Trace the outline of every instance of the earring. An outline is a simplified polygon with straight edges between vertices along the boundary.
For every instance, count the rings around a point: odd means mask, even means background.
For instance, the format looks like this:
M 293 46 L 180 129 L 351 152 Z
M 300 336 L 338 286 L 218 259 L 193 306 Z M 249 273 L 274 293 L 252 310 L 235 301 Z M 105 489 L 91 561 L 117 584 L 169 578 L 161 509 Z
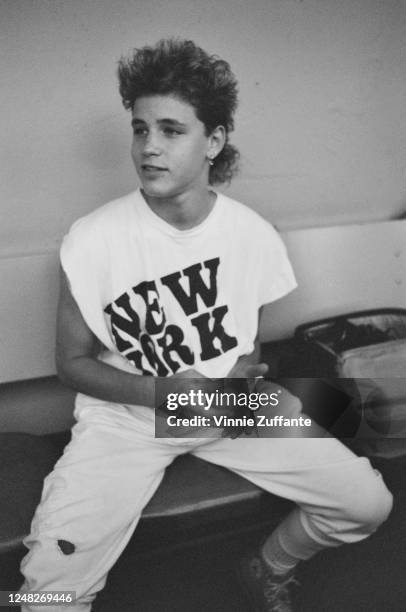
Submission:
M 212 158 L 210 157 L 208 157 L 208 162 L 210 166 L 213 166 L 214 164 L 214 162 Z

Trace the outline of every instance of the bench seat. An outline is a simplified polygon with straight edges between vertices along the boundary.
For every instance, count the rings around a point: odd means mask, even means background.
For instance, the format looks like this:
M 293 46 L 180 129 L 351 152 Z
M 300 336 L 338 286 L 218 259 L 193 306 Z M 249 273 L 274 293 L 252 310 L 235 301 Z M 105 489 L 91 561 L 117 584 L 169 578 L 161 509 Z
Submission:
M 262 521 L 278 522 L 290 508 L 290 503 L 267 493 L 241 477 L 221 467 L 207 463 L 190 455 L 177 458 L 166 471 L 163 481 L 144 511 L 137 533 L 138 540 L 145 534 L 147 544 L 151 547 L 153 539 L 161 543 L 163 535 L 173 532 L 175 536 L 183 533 L 190 537 L 208 534 L 216 525 L 222 528 L 235 524 L 257 524 Z M 52 469 L 70 438 L 70 431 L 36 436 L 26 433 L 0 433 L 0 553 L 15 551 L 22 547 L 22 539 L 28 534 L 32 517 L 40 499 L 43 480 Z M 318 392 L 314 394 L 314 381 L 310 378 L 286 379 L 286 386 L 301 397 L 306 412 L 318 420 L 327 402 L 331 409 L 336 404 L 338 415 L 346 405 L 339 390 L 318 380 Z M 300 346 L 291 340 L 267 343 L 262 346 L 262 359 L 268 363 L 270 376 L 284 375 L 283 360 L 289 364 L 288 370 L 295 376 L 315 376 L 314 365 L 306 362 L 306 368 L 294 371 L 293 360 L 305 361 L 300 354 Z M 344 424 L 344 431 L 356 431 L 359 424 L 359 416 L 350 408 L 345 410 L 331 431 L 339 436 L 339 428 Z M 358 451 L 356 440 L 344 440 L 354 451 Z M 404 444 L 402 439 L 402 454 L 404 454 Z
M 210 464 L 190 455 L 177 458 L 166 471 L 163 482 L 154 496 L 144 510 L 140 527 L 160 540 L 160 531 L 188 531 L 199 530 L 203 527 L 249 516 L 259 515 L 264 503 L 264 497 L 268 498 L 267 503 L 271 514 L 280 518 L 288 503 L 267 494 L 253 484 L 221 467 Z M 50 473 L 69 439 L 69 432 L 39 436 L 22 433 L 4 433 L 0 435 L 0 553 L 11 552 L 21 547 L 24 536 L 28 534 L 33 514 L 40 499 L 43 480 Z

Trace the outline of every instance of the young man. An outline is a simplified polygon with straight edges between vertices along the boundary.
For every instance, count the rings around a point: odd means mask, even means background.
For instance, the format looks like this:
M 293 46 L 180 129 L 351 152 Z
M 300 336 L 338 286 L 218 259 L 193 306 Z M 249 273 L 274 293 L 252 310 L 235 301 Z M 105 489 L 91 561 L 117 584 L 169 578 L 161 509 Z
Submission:
M 366 458 L 358 458 L 334 438 L 260 438 L 241 435 L 237 437 L 158 438 L 154 436 L 154 401 L 156 377 L 169 379 L 171 392 L 187 391 L 189 383 L 222 377 L 249 378 L 265 375 L 266 365 L 258 363 L 258 320 L 261 307 L 284 296 L 297 285 L 284 246 L 274 228 L 249 208 L 210 189 L 210 185 L 231 179 L 239 153 L 228 142 L 237 103 L 237 83 L 227 63 L 204 52 L 191 41 L 163 40 L 153 47 L 138 49 L 130 59 L 119 62 L 120 90 L 125 107 L 131 111 L 133 132 L 132 156 L 142 188 L 104 206 L 74 223 L 61 248 L 62 275 L 57 334 L 57 368 L 62 381 L 78 391 L 72 440 L 45 483 L 42 497 L 25 544 L 30 549 L 20 566 L 26 580 L 21 590 L 75 590 L 74 612 L 90 611 L 91 603 L 132 534 L 143 509 L 159 485 L 165 469 L 177 455 L 188 452 L 241 474 L 266 490 L 295 501 L 297 506 L 257 552 L 242 563 L 242 574 L 259 610 L 290 610 L 288 588 L 295 565 L 325 547 L 367 538 L 388 515 L 392 497 Z M 300 403 L 286 391 L 278 408 L 286 415 L 299 415 Z M 258 381 L 258 390 L 275 390 L 270 382 Z

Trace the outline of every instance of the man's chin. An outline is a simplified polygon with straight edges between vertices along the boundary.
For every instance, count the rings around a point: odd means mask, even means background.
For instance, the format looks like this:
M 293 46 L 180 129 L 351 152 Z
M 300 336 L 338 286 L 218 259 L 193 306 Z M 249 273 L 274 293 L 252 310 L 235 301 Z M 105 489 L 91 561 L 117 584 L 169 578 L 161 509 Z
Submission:
M 166 200 L 174 198 L 180 193 L 176 190 L 152 185 L 142 185 L 142 190 L 143 194 L 147 200 L 149 199 L 158 201 L 161 200 Z

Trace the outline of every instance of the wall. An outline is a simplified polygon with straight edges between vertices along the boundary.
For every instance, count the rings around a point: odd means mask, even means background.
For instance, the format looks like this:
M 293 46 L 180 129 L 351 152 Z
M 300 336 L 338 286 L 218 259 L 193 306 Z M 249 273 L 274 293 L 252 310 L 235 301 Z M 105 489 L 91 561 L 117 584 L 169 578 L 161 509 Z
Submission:
M 389 218 L 406 207 L 406 2 L 397 0 L 219 0 L 170 0 L 4 0 L 0 1 L 2 48 L 0 58 L 3 81 L 1 121 L 3 178 L 0 184 L 1 215 L 0 242 L 3 253 L 35 252 L 56 246 L 72 220 L 111 198 L 132 189 L 136 181 L 129 155 L 130 135 L 128 115 L 123 111 L 116 87 L 115 64 L 122 53 L 169 34 L 190 37 L 209 50 L 229 60 L 240 81 L 241 102 L 234 141 L 243 152 L 242 173 L 230 191 L 272 219 L 281 229 Z
M 186 36 L 229 60 L 240 81 L 241 104 L 238 112 L 234 140 L 242 152 L 242 172 L 228 191 L 262 213 L 283 229 L 390 219 L 406 208 L 406 182 L 406 2 L 397 0 L 210 0 L 204 2 L 180 0 L 0 0 L 2 96 L 0 180 L 0 284 L 3 296 L 0 347 L 0 373 L 2 381 L 43 374 L 43 363 L 52 363 L 52 343 L 40 348 L 45 351 L 26 369 L 29 354 L 36 354 L 36 341 L 52 335 L 56 294 L 57 246 L 72 221 L 105 201 L 135 188 L 136 180 L 129 156 L 130 136 L 129 117 L 122 108 L 116 87 L 115 63 L 122 53 L 167 35 Z M 38 274 L 45 283 L 39 285 L 46 292 L 36 301 Z M 24 332 L 28 328 L 31 345 L 27 347 Z

